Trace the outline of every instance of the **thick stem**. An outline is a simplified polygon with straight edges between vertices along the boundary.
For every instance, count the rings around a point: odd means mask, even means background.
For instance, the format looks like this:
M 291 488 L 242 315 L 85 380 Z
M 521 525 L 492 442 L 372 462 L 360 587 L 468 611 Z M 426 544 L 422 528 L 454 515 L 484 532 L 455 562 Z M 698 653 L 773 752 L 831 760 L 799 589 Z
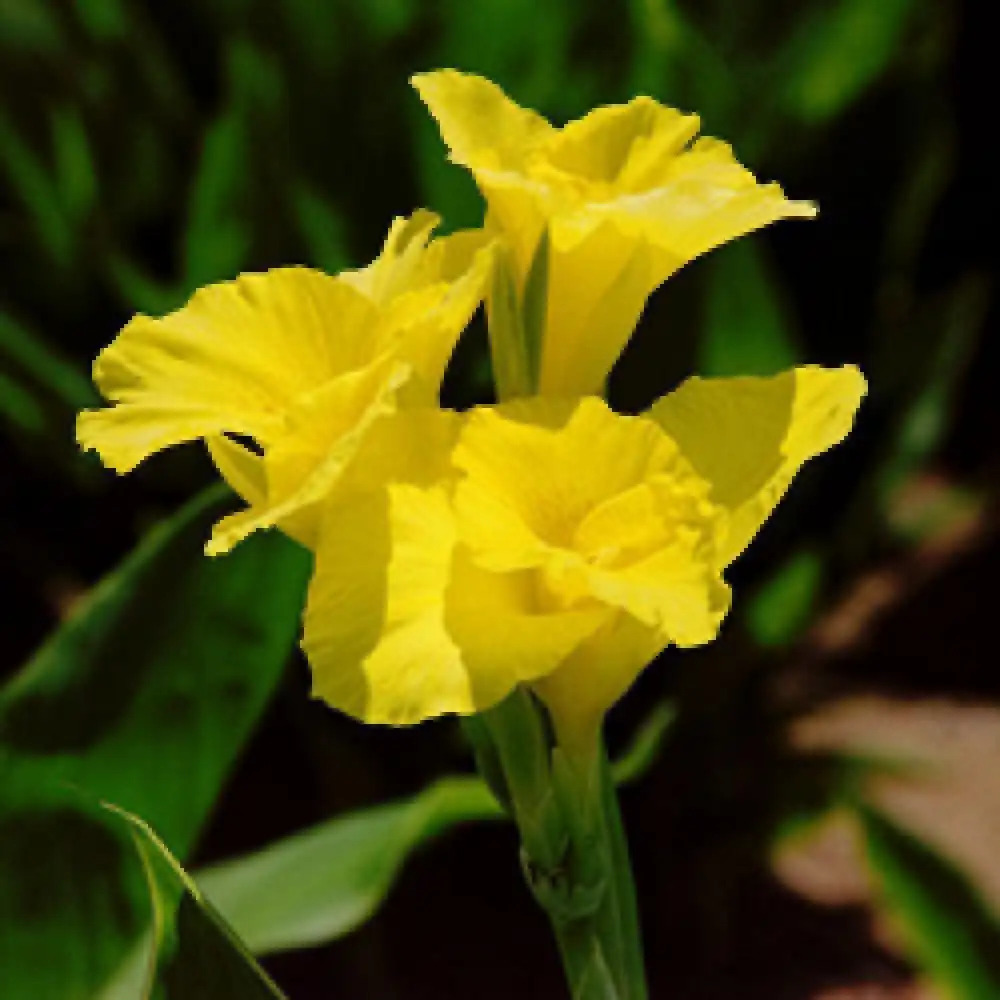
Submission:
M 596 859 L 604 885 L 604 892 L 591 918 L 594 937 L 600 941 L 606 962 L 621 1000 L 646 1000 L 647 992 L 635 887 L 616 791 L 598 723 L 590 727 L 575 729 L 572 740 L 563 742 L 556 752 L 556 775 L 562 788 L 561 798 L 573 812 L 571 822 L 575 845 L 579 853 Z
M 520 690 L 483 716 L 503 773 L 510 809 L 521 834 L 523 866 L 530 888 L 551 919 L 573 1000 L 647 1000 L 634 886 L 614 787 L 598 724 L 574 731 L 573 737 L 551 750 L 545 725 L 531 696 Z

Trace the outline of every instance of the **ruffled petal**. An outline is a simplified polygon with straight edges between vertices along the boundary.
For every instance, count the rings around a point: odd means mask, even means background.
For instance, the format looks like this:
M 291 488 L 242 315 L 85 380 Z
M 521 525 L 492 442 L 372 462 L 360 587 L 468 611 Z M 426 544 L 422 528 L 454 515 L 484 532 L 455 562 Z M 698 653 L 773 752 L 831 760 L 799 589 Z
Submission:
M 497 85 L 484 78 L 450 69 L 415 75 L 411 81 L 438 124 L 453 161 L 466 166 L 499 169 L 515 168 L 523 164 L 527 155 L 555 131 L 545 119 L 510 100 Z
M 533 607 L 533 589 L 525 576 L 499 576 L 476 568 L 456 544 L 454 519 L 445 490 L 396 484 L 382 491 L 331 504 L 323 530 L 307 605 L 303 643 L 313 671 L 313 694 L 364 721 L 406 726 L 444 713 L 473 714 L 497 703 L 517 684 L 555 669 L 603 620 L 601 612 L 541 614 Z
M 306 606 L 303 644 L 313 672 L 313 694 L 363 721 L 407 725 L 447 712 L 475 712 L 472 684 L 459 650 L 444 627 L 444 602 L 455 543 L 454 521 L 445 493 L 399 484 L 378 493 L 329 505 Z
M 204 287 L 184 307 L 160 319 L 137 315 L 99 356 L 94 367 L 95 383 L 113 406 L 81 413 L 76 431 L 82 447 L 98 451 L 106 465 L 125 473 L 153 452 L 181 442 L 228 432 L 252 437 L 265 447 L 284 434 L 283 411 L 293 398 L 341 372 L 365 365 L 379 348 L 368 334 L 372 328 L 373 307 L 366 298 L 335 278 L 303 268 L 284 268 Z
M 650 471 L 668 462 L 677 449 L 646 420 L 617 416 L 600 399 L 560 400 L 537 398 L 471 411 L 452 460 L 466 475 L 457 488 L 455 501 L 463 536 L 480 565 L 499 572 L 541 565 L 553 549 L 571 549 L 578 524 L 596 504 L 642 481 Z
M 772 377 L 692 378 L 656 402 L 647 413 L 677 442 L 688 461 L 712 486 L 712 499 L 729 511 L 729 523 L 719 549 L 720 566 L 725 566 L 741 553 L 782 497 L 800 467 L 810 458 L 834 446 L 847 435 L 866 390 L 866 381 L 855 366 L 832 369 L 804 365 Z
M 380 419 L 395 411 L 395 395 L 409 377 L 409 368 L 389 353 L 366 368 L 334 378 L 321 388 L 300 398 L 286 415 L 287 433 L 265 453 L 262 461 L 266 479 L 266 497 L 245 510 L 226 517 L 217 523 L 205 551 L 210 555 L 223 554 L 255 530 L 276 526 L 308 548 L 314 547 L 319 526 L 320 504 L 338 483 L 363 444 L 366 436 Z
M 629 186 L 634 187 L 657 179 L 652 169 L 682 150 L 699 129 L 699 118 L 662 105 L 649 97 L 639 96 L 626 104 L 603 106 L 568 124 L 551 137 L 546 147 L 546 161 L 568 174 L 599 185 L 595 195 Z
M 616 612 L 590 637 L 581 643 L 555 671 L 535 681 L 532 687 L 549 709 L 561 746 L 572 745 L 580 734 L 592 733 L 608 710 L 629 688 L 641 672 L 668 644 L 669 640 L 658 631 L 643 624 L 624 612 Z

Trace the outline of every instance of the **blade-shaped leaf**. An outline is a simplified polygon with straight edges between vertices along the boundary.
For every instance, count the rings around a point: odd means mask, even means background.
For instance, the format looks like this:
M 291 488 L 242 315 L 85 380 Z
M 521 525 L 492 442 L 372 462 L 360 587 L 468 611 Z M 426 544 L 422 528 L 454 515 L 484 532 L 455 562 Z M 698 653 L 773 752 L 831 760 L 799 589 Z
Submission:
M 231 502 L 212 489 L 152 534 L 120 568 L 104 580 L 74 615 L 0 693 L 0 749 L 20 771 L 45 781 L 62 780 L 146 817 L 179 856 L 188 852 L 236 755 L 278 679 L 297 632 L 309 560 L 305 552 L 278 534 L 252 539 L 224 558 L 212 561 L 201 554 L 210 525 Z
M 140 818 L 109 804 L 107 808 L 120 817 L 127 825 L 145 872 L 154 919 L 154 933 L 145 941 L 146 949 L 154 949 L 147 959 L 147 979 L 142 995 L 160 1000 L 188 1000 L 199 997 L 223 1000 L 274 1000 L 283 996 L 225 922 L 205 899 L 198 888 L 150 827 Z
M 384 899 L 409 855 L 433 838 L 460 823 L 501 818 L 504 813 L 481 779 L 469 777 L 450 777 L 439 780 L 411 798 L 342 816 L 280 841 L 250 855 L 223 862 L 195 874 L 199 886 L 255 953 L 262 954 L 321 944 L 349 933 L 370 917 Z M 614 779 L 621 784 L 633 781 L 648 769 L 675 714 L 669 704 L 656 705 L 613 767 Z
M 795 61 L 786 86 L 785 104 L 793 114 L 807 121 L 820 122 L 841 113 L 883 71 L 899 47 L 899 42 L 915 4 L 912 0 L 841 0 L 829 12 L 814 18 L 794 46 Z
M 776 279 L 771 273 L 759 247 L 751 240 L 742 240 L 727 246 L 714 253 L 709 261 L 705 324 L 700 345 L 699 371 L 706 376 L 771 375 L 794 365 L 798 359 L 798 353 Z
M 9 759 L 0 759 L 0 997 L 39 1000 L 92 1000 L 97 990 L 113 975 L 148 919 L 140 868 L 125 838 L 105 822 L 97 809 L 68 788 L 38 782 L 34 777 L 19 775 Z M 133 988 L 108 1000 L 135 1000 L 139 995 Z
M 502 815 L 497 803 L 481 781 L 468 776 L 441 779 L 412 798 L 349 814 L 285 839 L 251 855 L 218 864 L 195 875 L 199 887 L 256 955 L 316 945 L 345 935 L 365 921 L 382 902 L 408 855 L 422 844 L 460 822 L 498 818 Z
M 764 647 L 781 647 L 796 639 L 809 623 L 823 582 L 824 566 L 820 553 L 809 547 L 795 552 L 762 584 L 746 607 L 747 624 L 755 640 Z
M 232 502 L 214 489 L 193 502 L 159 528 L 87 598 L 79 610 L 0 693 L 0 926 L 1 996 L 89 1000 L 124 955 L 146 917 L 136 905 L 135 880 L 105 829 L 59 797 L 38 799 L 39 789 L 79 789 L 85 797 L 107 799 L 149 819 L 179 857 L 188 853 L 236 757 L 279 678 L 296 634 L 309 562 L 307 554 L 278 534 L 250 540 L 229 556 L 213 561 L 201 555 L 211 522 Z
M 858 807 L 871 869 L 883 901 L 901 929 L 914 962 L 955 1000 L 993 1000 L 1000 995 L 1000 921 L 963 873 L 928 844 L 870 805 Z

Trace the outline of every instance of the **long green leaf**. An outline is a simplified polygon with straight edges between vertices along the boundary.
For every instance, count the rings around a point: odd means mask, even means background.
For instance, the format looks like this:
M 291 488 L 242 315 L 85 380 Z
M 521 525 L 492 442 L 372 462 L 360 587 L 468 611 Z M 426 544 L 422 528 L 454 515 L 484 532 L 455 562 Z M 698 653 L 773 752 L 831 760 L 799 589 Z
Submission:
M 46 394 L 51 396 L 65 407 L 76 410 L 95 405 L 99 399 L 90 382 L 72 362 L 8 314 L 0 311 L 0 367 L 6 371 L 16 370 Z
M 124 564 L 97 587 L 83 606 L 0 693 L 0 752 L 21 772 L 70 783 L 145 817 L 181 857 L 189 850 L 236 755 L 277 682 L 297 632 L 309 557 L 279 534 L 251 539 L 228 556 L 213 561 L 201 554 L 211 523 L 234 501 L 213 488 L 155 531 Z
M 194 875 L 200 887 L 257 955 L 321 944 L 351 932 L 372 915 L 385 898 L 409 854 L 458 823 L 501 818 L 503 812 L 482 781 L 469 777 L 450 777 L 439 780 L 411 798 L 339 817 L 271 845 L 256 853 L 217 864 Z M 650 766 L 674 715 L 671 705 L 656 705 L 612 769 L 616 783 L 635 781 Z
M 841 0 L 829 12 L 814 18 L 803 35 L 797 39 L 792 49 L 795 59 L 786 84 L 784 98 L 787 109 L 799 118 L 812 122 L 821 122 L 840 113 L 882 72 L 898 50 L 900 40 L 915 4 L 913 0 Z
M 780 290 L 759 246 L 752 240 L 742 240 L 720 249 L 709 260 L 705 324 L 700 345 L 699 371 L 706 376 L 771 375 L 794 365 L 798 357 L 790 322 L 782 302 Z
M 250 231 L 247 221 L 235 209 L 245 185 L 248 150 L 247 128 L 235 108 L 230 108 L 211 125 L 205 135 L 198 169 L 193 181 L 184 245 L 184 269 L 186 285 L 190 291 L 205 282 L 234 277 L 242 265 L 250 244 Z
M 410 799 L 383 805 L 335 819 L 278 842 L 257 853 L 216 865 L 195 875 L 197 884 L 255 954 L 264 954 L 319 944 L 345 935 L 365 921 L 382 902 L 408 855 L 428 840 L 458 823 L 501 817 L 501 812 L 493 797 L 479 779 L 455 777 L 440 780 Z
M 198 888 L 150 827 L 140 818 L 109 804 L 107 808 L 126 823 L 144 870 L 154 917 L 154 933 L 144 942 L 147 953 L 147 974 L 142 998 L 155 997 L 159 1000 L 186 1000 L 203 997 L 213 1000 L 275 1000 L 284 996 L 254 960 L 247 949 L 203 896 Z
M 211 522 L 233 502 L 213 489 L 154 531 L 129 559 L 96 588 L 79 610 L 0 693 L 0 927 L 0 996 L 31 996 L 33 1000 L 90 1000 L 125 954 L 147 917 L 136 901 L 137 872 L 104 826 L 78 807 L 71 793 L 76 788 L 87 799 L 106 799 L 148 819 L 180 858 L 188 854 L 238 754 L 279 678 L 296 633 L 308 566 L 306 554 L 278 534 L 250 540 L 229 556 L 211 561 L 201 553 Z
M 883 901 L 902 929 L 912 960 L 955 1000 L 995 1000 L 1000 994 L 1000 921 L 965 875 L 937 851 L 872 806 L 864 805 L 858 807 L 871 869 Z

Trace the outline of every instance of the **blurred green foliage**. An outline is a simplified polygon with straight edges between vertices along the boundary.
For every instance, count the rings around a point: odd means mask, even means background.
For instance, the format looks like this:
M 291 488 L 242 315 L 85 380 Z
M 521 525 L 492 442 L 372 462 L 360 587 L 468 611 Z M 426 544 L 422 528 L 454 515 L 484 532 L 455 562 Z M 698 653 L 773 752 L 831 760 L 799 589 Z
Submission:
M 195 500 L 152 534 L 121 567 L 107 578 L 0 693 L 0 871 L 0 995 L 58 999 L 93 996 L 128 953 L 148 911 L 133 853 L 92 804 L 102 798 L 146 816 L 173 851 L 183 858 L 191 851 L 234 761 L 275 686 L 296 633 L 308 563 L 306 555 L 281 536 L 261 538 L 225 559 L 210 562 L 201 555 L 207 529 L 220 512 L 220 489 Z
M 92 802 L 101 797 L 141 817 L 186 865 L 232 767 L 277 684 L 294 638 L 307 560 L 281 537 L 256 539 L 216 563 L 199 551 L 220 496 L 194 501 L 113 569 L 149 525 L 206 481 L 204 461 L 190 451 L 156 459 L 128 485 L 115 483 L 72 445 L 72 416 L 95 401 L 86 366 L 132 312 L 174 309 L 196 286 L 247 270 L 300 261 L 332 271 L 371 259 L 392 216 L 424 204 L 442 213 L 448 228 L 480 223 L 481 205 L 470 178 L 446 161 L 436 130 L 405 83 L 410 72 L 449 64 L 487 74 L 519 100 L 561 121 L 640 91 L 702 115 L 706 132 L 727 138 L 760 176 L 781 178 L 792 197 L 819 198 L 820 220 L 741 241 L 691 266 L 656 297 L 612 385 L 618 403 L 634 409 L 687 374 L 769 373 L 798 361 L 861 363 L 873 386 L 857 436 L 834 461 L 807 473 L 736 583 L 752 598 L 736 604 L 749 658 L 795 643 L 844 581 L 870 560 L 927 533 L 901 527 L 892 502 L 902 486 L 938 459 L 955 425 L 959 394 L 982 349 L 981 335 L 992 303 L 992 281 L 971 252 L 927 277 L 934 227 L 958 168 L 959 142 L 945 83 L 953 69 L 958 0 L 709 1 L 483 0 L 198 0 L 0 0 L 0 479 L 4 673 L 12 676 L 0 695 L 0 996 L 91 997 L 134 957 L 149 908 L 134 850 Z M 306 846 L 326 868 L 320 924 L 269 939 L 278 909 L 245 916 L 250 943 L 288 947 L 343 933 L 379 906 L 405 857 L 435 824 L 442 786 L 402 802 L 343 819 L 235 865 L 266 865 Z M 936 863 L 883 818 L 866 813 L 870 850 L 891 905 L 912 914 L 915 959 L 949 983 L 993 974 L 933 915 Z M 481 399 L 484 343 L 472 337 L 447 383 L 450 403 Z M 680 713 L 709 694 L 719 720 L 746 711 L 724 673 L 681 688 Z M 987 921 L 968 894 L 949 892 L 953 926 Z M 67 618 L 63 598 L 109 573 Z M 206 885 L 225 884 L 226 866 L 206 873 Z M 360 864 L 353 849 L 374 850 L 378 863 Z

